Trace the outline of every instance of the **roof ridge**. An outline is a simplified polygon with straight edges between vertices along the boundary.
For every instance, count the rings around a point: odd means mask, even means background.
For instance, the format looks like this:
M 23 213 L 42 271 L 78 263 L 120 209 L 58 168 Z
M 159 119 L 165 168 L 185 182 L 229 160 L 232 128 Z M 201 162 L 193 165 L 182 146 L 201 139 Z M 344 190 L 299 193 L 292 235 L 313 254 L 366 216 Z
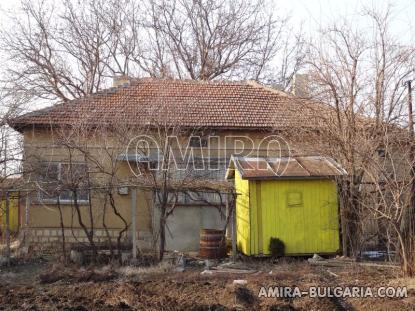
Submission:
M 196 84 L 227 85 L 232 85 L 241 86 L 248 85 L 253 87 L 260 88 L 272 93 L 282 96 L 291 97 L 296 97 L 293 95 L 276 89 L 265 85 L 258 82 L 254 80 L 227 80 L 223 79 L 219 80 L 202 80 L 190 79 L 168 78 L 142 77 L 138 78 L 130 78 L 130 82 L 128 84 L 108 87 L 86 95 L 80 98 L 75 98 L 68 101 L 69 102 L 74 102 L 92 97 L 106 95 L 110 95 L 120 90 L 127 89 L 138 84 L 148 82 L 172 82 L 187 83 Z
M 265 89 L 263 90 L 273 93 L 277 95 L 288 97 L 295 97 L 295 96 L 286 92 L 279 90 L 276 89 L 258 82 L 255 80 L 246 80 L 246 84 L 247 84 L 253 87 Z
M 246 84 L 246 80 L 228 80 L 224 79 L 216 80 L 202 80 L 186 78 L 187 79 L 173 78 L 164 78 L 146 77 L 142 77 L 140 78 L 130 78 L 130 81 L 134 83 L 147 82 L 147 81 L 154 82 L 177 82 L 182 83 L 203 84 L 227 84 L 244 85 Z
M 200 84 L 204 84 L 221 85 L 219 84 L 228 85 L 235 85 L 242 86 L 247 84 L 247 80 L 201 80 L 189 79 L 167 78 L 143 77 L 138 78 L 130 78 L 129 83 L 127 84 L 116 86 L 112 86 L 107 88 L 101 89 L 93 93 L 87 94 L 84 96 L 79 98 L 75 98 L 68 101 L 69 102 L 75 102 L 93 97 L 105 95 L 110 95 L 115 93 L 121 90 L 127 89 L 133 86 L 135 86 L 141 83 L 150 82 L 174 82 L 185 83 Z

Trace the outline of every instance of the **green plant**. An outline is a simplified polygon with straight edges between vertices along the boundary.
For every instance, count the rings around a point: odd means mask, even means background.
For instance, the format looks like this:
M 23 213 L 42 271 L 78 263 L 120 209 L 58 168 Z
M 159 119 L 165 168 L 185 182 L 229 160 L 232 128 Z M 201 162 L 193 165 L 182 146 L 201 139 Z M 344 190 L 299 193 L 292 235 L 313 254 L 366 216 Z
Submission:
M 270 253 L 272 257 L 280 257 L 284 256 L 285 252 L 285 245 L 283 241 L 277 238 L 272 237 L 270 238 L 269 249 Z

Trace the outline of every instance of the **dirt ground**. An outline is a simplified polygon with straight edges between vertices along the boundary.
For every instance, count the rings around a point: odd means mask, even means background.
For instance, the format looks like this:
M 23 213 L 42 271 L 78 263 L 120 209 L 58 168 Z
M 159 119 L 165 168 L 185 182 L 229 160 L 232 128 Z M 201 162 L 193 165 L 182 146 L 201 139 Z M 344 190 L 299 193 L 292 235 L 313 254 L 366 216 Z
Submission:
M 257 271 L 247 274 L 241 273 L 219 272 L 200 274 L 204 267 L 194 267 L 183 272 L 174 271 L 174 267 L 160 266 L 149 268 L 112 268 L 107 266 L 93 269 L 66 267 L 44 263 L 33 263 L 0 270 L 0 310 L 186 310 L 401 310 L 415 310 L 415 280 L 401 279 L 398 269 L 387 267 L 371 267 L 354 264 L 337 267 L 314 266 L 303 260 L 273 263 L 267 262 L 243 263 L 243 268 Z M 408 298 L 312 298 L 308 297 L 290 298 L 258 298 L 261 286 L 299 286 L 302 291 L 312 286 L 369 286 L 375 288 L 382 286 L 408 286 Z M 232 284 L 235 279 L 242 279 L 247 281 L 246 287 L 239 287 Z

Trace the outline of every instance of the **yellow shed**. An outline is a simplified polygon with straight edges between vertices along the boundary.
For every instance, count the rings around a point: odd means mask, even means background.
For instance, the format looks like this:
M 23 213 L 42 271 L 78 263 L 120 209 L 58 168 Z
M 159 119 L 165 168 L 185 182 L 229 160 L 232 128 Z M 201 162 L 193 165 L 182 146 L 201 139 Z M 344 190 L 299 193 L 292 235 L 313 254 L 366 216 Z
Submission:
M 238 249 L 245 255 L 269 255 L 269 245 L 271 237 L 278 238 L 285 243 L 285 255 L 330 254 L 336 253 L 340 249 L 338 198 L 335 177 L 347 174 L 333 159 L 324 157 L 254 158 L 232 156 L 226 175 L 226 179 L 234 179 L 237 196 L 236 203 L 236 232 Z

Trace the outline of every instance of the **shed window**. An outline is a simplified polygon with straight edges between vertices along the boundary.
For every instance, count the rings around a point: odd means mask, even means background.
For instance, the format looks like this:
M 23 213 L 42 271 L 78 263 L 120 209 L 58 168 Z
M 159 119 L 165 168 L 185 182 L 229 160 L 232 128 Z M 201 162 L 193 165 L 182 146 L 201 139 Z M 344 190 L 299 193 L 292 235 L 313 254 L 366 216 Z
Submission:
M 302 207 L 303 205 L 303 193 L 300 191 L 290 191 L 288 192 L 287 193 L 287 207 Z

